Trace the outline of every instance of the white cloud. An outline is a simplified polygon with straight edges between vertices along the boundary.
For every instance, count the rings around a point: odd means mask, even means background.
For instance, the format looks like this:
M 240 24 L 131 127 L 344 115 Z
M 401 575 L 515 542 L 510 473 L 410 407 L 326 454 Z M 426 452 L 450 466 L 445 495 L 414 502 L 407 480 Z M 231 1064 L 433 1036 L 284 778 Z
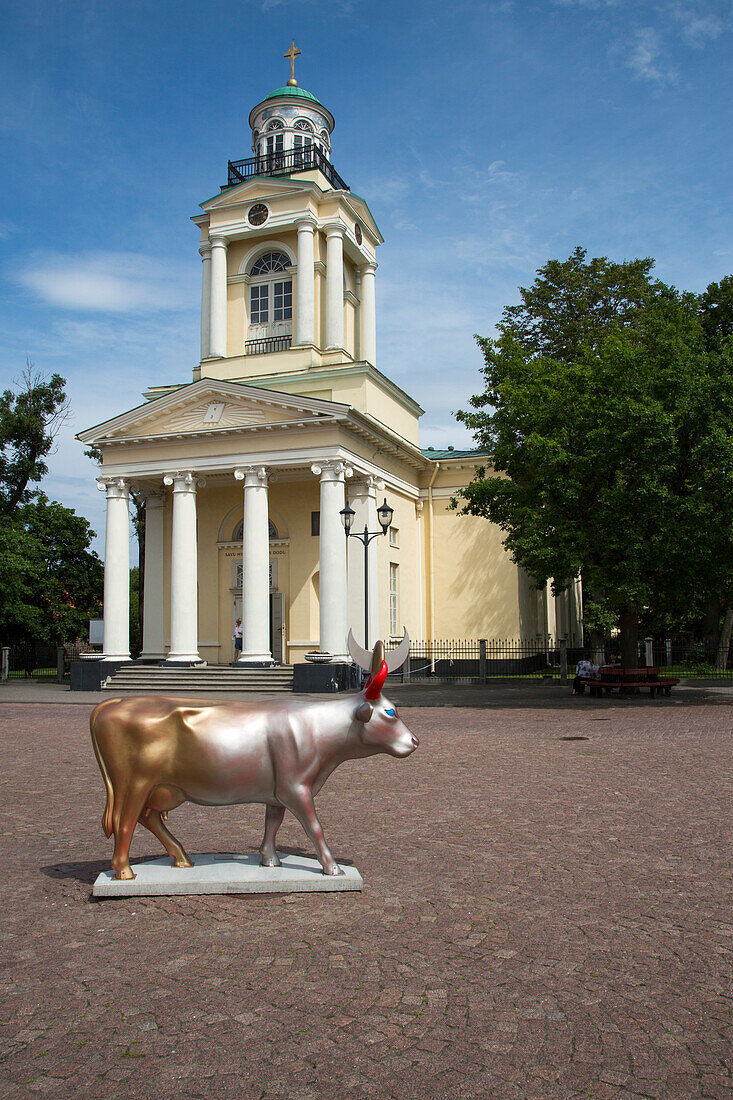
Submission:
M 665 61 L 661 40 L 656 30 L 651 27 L 645 27 L 637 30 L 626 48 L 624 59 L 626 65 L 637 78 L 650 80 L 661 84 L 674 82 L 676 78 L 676 73 L 672 66 Z
M 99 251 L 67 255 L 55 253 L 35 256 L 18 275 L 17 281 L 47 303 L 60 309 L 116 313 L 136 313 L 166 310 L 181 310 L 191 308 L 195 301 L 195 279 L 190 264 L 178 265 L 140 254 Z
M 723 30 L 723 23 L 719 16 L 710 11 L 701 10 L 697 5 L 692 6 L 685 3 L 675 3 L 672 9 L 672 14 L 680 25 L 684 38 L 692 45 L 699 48 L 703 47 L 709 42 L 719 37 Z

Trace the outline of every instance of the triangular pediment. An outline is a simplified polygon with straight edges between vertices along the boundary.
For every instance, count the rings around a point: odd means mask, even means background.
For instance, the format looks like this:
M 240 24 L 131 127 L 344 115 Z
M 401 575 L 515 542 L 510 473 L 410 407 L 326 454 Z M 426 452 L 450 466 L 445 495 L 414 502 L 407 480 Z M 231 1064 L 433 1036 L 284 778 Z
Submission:
M 201 204 L 201 208 L 207 212 L 264 197 L 276 197 L 305 192 L 323 190 L 312 180 L 301 180 L 290 178 L 285 178 L 258 176 L 237 185 L 229 187 L 219 195 L 215 196 Z
M 292 425 L 300 426 L 346 417 L 349 407 L 339 403 L 291 395 L 238 383 L 202 379 L 191 384 L 179 387 L 132 410 L 80 433 L 77 437 L 84 443 L 107 443 L 233 431 Z

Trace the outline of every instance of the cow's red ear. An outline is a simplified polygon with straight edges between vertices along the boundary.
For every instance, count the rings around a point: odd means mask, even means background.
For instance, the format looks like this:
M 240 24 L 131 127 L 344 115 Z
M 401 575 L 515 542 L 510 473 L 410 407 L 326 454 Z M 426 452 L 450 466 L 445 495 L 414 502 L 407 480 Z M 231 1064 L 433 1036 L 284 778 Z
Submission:
M 371 700 L 375 700 L 379 698 L 388 673 L 387 662 L 383 660 L 379 669 L 368 681 L 365 690 L 365 698 Z

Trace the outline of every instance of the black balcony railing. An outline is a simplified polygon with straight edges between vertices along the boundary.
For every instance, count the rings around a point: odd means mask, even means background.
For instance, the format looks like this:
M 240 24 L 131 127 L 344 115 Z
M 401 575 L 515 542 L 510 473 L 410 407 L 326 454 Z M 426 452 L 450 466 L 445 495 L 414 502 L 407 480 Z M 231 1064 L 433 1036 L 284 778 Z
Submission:
M 264 175 L 269 176 L 290 175 L 302 171 L 318 169 L 326 176 L 334 189 L 351 190 L 318 146 L 314 146 L 294 148 L 290 150 L 270 153 L 235 162 L 228 161 L 228 186 L 240 183 L 251 177 Z
M 283 335 L 274 337 L 251 340 L 246 341 L 245 350 L 247 355 L 256 354 L 265 354 L 273 352 L 289 350 L 292 342 L 292 335 Z

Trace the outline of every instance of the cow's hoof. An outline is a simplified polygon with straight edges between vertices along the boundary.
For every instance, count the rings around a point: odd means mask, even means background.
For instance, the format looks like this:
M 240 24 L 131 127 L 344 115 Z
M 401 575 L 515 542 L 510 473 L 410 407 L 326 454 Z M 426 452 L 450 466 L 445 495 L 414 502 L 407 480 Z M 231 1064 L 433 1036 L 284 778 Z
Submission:
M 266 867 L 273 867 L 277 868 L 282 866 L 280 859 L 277 855 L 271 857 L 269 856 L 262 855 L 261 860 L 261 866 Z
M 343 876 L 345 873 L 338 865 L 334 864 L 332 868 L 324 868 L 323 871 L 324 874 L 334 876 Z
M 115 876 L 117 880 L 131 880 L 136 877 L 129 866 L 117 871 Z
M 194 866 L 193 862 L 188 858 L 188 857 L 184 856 L 180 858 L 174 859 L 173 866 L 179 868 L 190 868 Z

